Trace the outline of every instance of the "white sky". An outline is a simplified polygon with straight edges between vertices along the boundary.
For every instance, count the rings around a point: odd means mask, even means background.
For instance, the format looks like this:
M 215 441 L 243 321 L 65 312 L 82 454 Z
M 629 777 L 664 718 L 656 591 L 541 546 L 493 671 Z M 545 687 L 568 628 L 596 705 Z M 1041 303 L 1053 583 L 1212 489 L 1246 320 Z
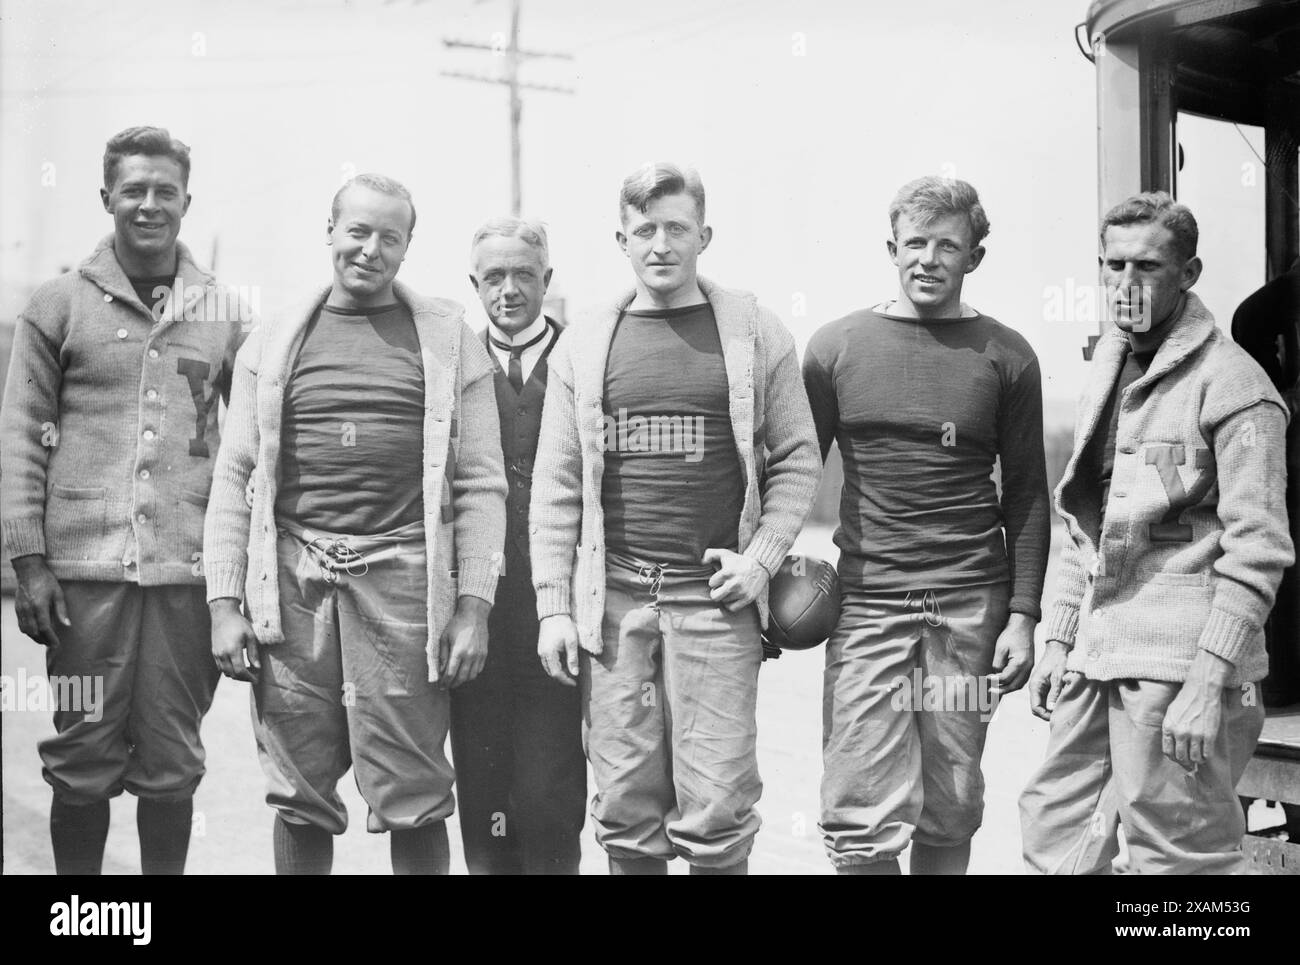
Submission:
M 567 297 L 571 316 L 630 286 L 631 273 L 613 241 L 620 178 L 645 159 L 664 158 L 696 164 L 704 179 L 715 240 L 701 262 L 703 272 L 728 286 L 750 289 L 786 320 L 801 346 L 821 323 L 893 295 L 897 278 L 885 252 L 888 201 L 901 183 L 927 172 L 962 177 L 978 187 L 993 225 L 985 263 L 967 282 L 966 301 L 1023 332 L 1042 359 L 1049 419 L 1067 418 L 1085 368 L 1080 349 L 1096 321 L 1047 319 L 1045 288 L 1073 290 L 1096 283 L 1096 124 L 1093 68 L 1076 49 L 1071 30 L 1086 14 L 1087 0 L 930 0 L 926 3 L 663 0 L 657 4 L 524 0 L 523 47 L 574 52 L 576 61 L 537 60 L 523 69 L 526 81 L 575 87 L 575 96 L 531 92 L 524 109 L 524 207 L 550 225 L 555 293 Z M 445 49 L 444 36 L 489 44 L 509 26 L 507 0 L 271 0 L 264 2 L 2 0 L 0 20 L 0 309 L 11 318 L 36 283 L 81 260 L 112 225 L 97 199 L 104 140 L 127 125 L 163 124 L 193 148 L 192 205 L 181 236 L 206 261 L 218 242 L 217 271 L 227 284 L 258 286 L 264 314 L 330 280 L 324 232 L 330 198 L 346 173 L 373 169 L 401 179 L 414 193 L 420 221 L 401 278 L 424 292 L 457 298 L 479 313 L 467 276 L 467 243 L 476 225 L 510 206 L 506 89 L 441 77 L 441 69 L 495 74 L 502 62 L 489 53 Z M 1188 157 L 1181 194 L 1201 216 L 1206 275 L 1199 289 L 1225 327 L 1237 301 L 1263 281 L 1263 177 L 1243 173 L 1255 155 L 1230 126 L 1188 123 L 1179 128 Z M 1207 224 L 1207 212 L 1224 205 L 1232 220 Z

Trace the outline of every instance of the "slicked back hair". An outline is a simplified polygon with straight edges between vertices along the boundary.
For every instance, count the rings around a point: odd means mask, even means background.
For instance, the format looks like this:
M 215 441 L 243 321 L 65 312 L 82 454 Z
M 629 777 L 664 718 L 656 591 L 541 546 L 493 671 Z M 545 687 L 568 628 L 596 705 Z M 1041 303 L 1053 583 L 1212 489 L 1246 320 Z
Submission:
M 624 178 L 619 201 L 619 216 L 622 223 L 626 208 L 630 207 L 643 214 L 651 203 L 661 197 L 685 193 L 693 199 L 701 228 L 705 223 L 705 191 L 698 172 L 689 166 L 684 168 L 670 162 L 648 162 Z
M 549 250 L 546 229 L 544 223 L 515 217 L 497 217 L 485 222 L 475 233 L 472 239 L 470 253 L 472 263 L 474 252 L 481 241 L 488 237 L 519 238 L 540 253 L 543 271 L 549 268 Z
M 1171 232 L 1177 252 L 1185 262 L 1196 256 L 1199 237 L 1199 231 L 1196 219 L 1188 207 L 1175 201 L 1166 191 L 1140 193 L 1130 197 L 1111 208 L 1102 218 L 1099 235 L 1101 245 L 1104 252 L 1106 230 L 1112 226 L 1123 226 L 1137 224 L 1159 224 Z
M 168 157 L 180 166 L 183 186 L 187 186 L 190 172 L 190 149 L 186 144 L 172 137 L 167 129 L 149 126 L 134 126 L 126 129 L 115 135 L 107 142 L 103 159 L 104 188 L 111 191 L 115 183 L 121 161 L 124 157 L 136 155 L 155 157 Z
M 899 218 L 906 214 L 922 227 L 940 218 L 956 215 L 966 216 L 970 227 L 972 247 L 979 245 L 990 231 L 990 224 L 974 187 L 965 181 L 935 176 L 926 176 L 909 182 L 899 189 L 889 207 L 890 226 L 896 237 Z
M 408 241 L 413 233 L 416 221 L 416 211 L 411 194 L 405 186 L 396 180 L 380 174 L 372 173 L 362 173 L 351 178 L 341 186 L 334 196 L 331 207 L 331 219 L 336 225 L 340 214 L 342 198 L 349 189 L 355 186 L 363 186 L 383 194 L 404 200 L 410 208 L 411 216 L 408 232 Z

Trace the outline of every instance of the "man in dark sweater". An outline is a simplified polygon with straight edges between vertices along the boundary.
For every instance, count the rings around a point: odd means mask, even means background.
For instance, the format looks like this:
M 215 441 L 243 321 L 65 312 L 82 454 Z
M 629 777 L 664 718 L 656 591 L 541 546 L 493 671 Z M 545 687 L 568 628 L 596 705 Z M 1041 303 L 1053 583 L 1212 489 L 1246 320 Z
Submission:
M 896 301 L 853 313 L 821 328 L 808 345 L 803 372 L 824 458 L 834 440 L 843 458 L 845 479 L 837 535 L 843 596 L 840 621 L 828 644 L 824 696 L 824 764 L 821 826 L 829 856 L 840 873 L 899 873 L 897 856 L 911 842 L 911 873 L 964 873 L 984 805 L 980 760 L 988 722 L 1000 696 L 1024 686 L 1033 664 L 1033 643 L 1049 540 L 1048 497 L 1042 439 L 1040 371 L 1035 355 L 1023 336 L 961 303 L 962 281 L 982 260 L 988 223 L 974 188 L 961 181 L 929 177 L 906 184 L 891 203 L 889 253 L 900 272 Z M 1001 463 L 1001 494 L 993 478 L 995 460 Z
M 452 692 L 451 734 L 462 835 L 467 865 L 472 874 L 578 874 L 586 795 L 586 764 L 581 741 L 581 714 L 577 690 L 549 677 L 537 655 L 538 622 L 529 561 L 528 509 L 548 373 L 547 359 L 560 334 L 560 326 L 541 312 L 551 273 L 545 227 L 513 217 L 489 220 L 476 232 L 471 247 L 472 281 L 489 319 L 484 339 L 495 364 L 495 391 L 508 484 L 505 560 L 489 624 L 489 652 L 481 675 Z

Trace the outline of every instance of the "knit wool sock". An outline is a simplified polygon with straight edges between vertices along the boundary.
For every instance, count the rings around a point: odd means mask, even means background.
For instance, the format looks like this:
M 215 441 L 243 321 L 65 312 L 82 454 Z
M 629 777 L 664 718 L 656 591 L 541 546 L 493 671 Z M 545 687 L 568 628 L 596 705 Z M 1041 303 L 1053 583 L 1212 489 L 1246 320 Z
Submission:
M 909 874 L 914 875 L 965 875 L 969 864 L 971 845 L 969 840 L 961 844 L 949 847 L 939 847 L 913 842 L 909 864 Z
M 54 855 L 56 875 L 100 875 L 108 831 L 111 805 L 107 799 L 86 805 L 69 804 L 56 796 L 52 802 L 50 816 L 50 832 Z
M 277 815 L 274 822 L 273 841 L 276 875 L 329 875 L 332 869 L 333 853 L 333 835 L 324 829 L 311 825 L 292 823 Z
M 136 815 L 141 857 L 142 873 L 146 875 L 183 875 L 190 841 L 193 810 L 193 796 L 178 801 L 164 801 L 138 798 Z
M 638 875 L 668 875 L 667 860 L 652 857 L 636 858 L 617 858 L 610 856 L 609 861 L 609 870 L 611 876 Z
M 450 854 L 448 837 L 445 821 L 439 821 L 411 829 L 390 831 L 390 852 L 394 875 L 445 875 L 449 874 Z

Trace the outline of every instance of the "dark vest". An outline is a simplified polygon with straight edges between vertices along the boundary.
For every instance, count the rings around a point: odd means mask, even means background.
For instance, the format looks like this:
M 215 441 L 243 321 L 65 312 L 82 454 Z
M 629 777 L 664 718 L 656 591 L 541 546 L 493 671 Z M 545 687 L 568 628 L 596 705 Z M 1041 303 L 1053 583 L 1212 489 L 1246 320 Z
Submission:
M 528 572 L 529 547 L 528 514 L 534 461 L 536 456 L 548 371 L 547 359 L 560 331 L 558 324 L 548 317 L 546 321 L 551 332 L 550 339 L 525 383 L 521 393 L 516 393 L 489 342 L 489 333 L 485 331 L 484 341 L 494 362 L 496 394 L 506 475 L 509 487 L 507 505 L 506 567 L 517 566 Z

